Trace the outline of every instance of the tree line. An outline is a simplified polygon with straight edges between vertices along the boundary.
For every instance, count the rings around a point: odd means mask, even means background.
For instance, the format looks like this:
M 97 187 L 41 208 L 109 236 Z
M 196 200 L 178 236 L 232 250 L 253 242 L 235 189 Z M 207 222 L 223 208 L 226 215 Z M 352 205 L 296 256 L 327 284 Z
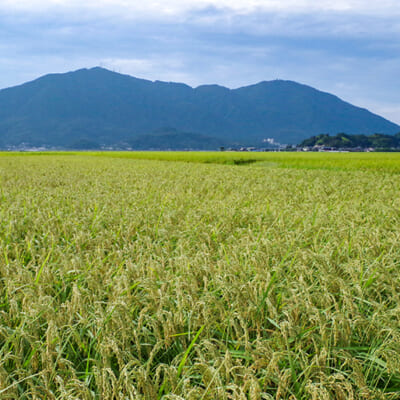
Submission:
M 307 147 L 322 146 L 336 148 L 369 148 L 389 150 L 400 149 L 400 132 L 394 135 L 390 135 L 377 133 L 370 135 L 352 135 L 344 133 L 340 133 L 333 136 L 328 135 L 330 134 L 320 134 L 304 140 L 298 145 L 301 147 Z

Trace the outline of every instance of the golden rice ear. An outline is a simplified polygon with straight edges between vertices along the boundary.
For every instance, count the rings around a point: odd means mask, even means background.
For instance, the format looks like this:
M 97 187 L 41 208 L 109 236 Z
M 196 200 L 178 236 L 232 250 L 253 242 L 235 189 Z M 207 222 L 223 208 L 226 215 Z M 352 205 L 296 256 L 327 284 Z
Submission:
M 253 155 L 265 161 L 241 166 L 225 164 L 238 155 L 208 153 L 20 155 L 0 155 L 0 398 L 65 399 L 261 399 L 395 399 L 400 385 L 399 284 L 400 181 L 396 179 L 400 161 L 392 155 L 367 155 L 363 155 L 279 154 Z M 199 162 L 167 162 L 159 160 L 139 160 L 134 157 L 155 157 Z

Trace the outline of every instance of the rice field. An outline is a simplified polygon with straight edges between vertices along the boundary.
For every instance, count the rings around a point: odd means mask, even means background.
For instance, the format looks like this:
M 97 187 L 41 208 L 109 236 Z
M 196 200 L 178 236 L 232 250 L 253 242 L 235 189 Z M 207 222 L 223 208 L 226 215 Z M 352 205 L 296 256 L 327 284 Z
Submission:
M 111 400 L 142 399 L 252 399 L 312 399 L 400 399 L 400 154 L 210 153 L 141 153 L 0 153 L 0 399 L 100 399 Z

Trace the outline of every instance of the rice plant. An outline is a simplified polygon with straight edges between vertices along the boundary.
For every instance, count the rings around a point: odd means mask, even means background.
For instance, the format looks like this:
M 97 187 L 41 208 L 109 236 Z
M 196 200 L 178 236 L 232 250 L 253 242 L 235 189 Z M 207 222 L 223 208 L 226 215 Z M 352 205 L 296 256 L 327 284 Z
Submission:
M 163 153 L 168 161 L 139 159 L 141 153 L 111 153 L 20 155 L 3 153 L 0 157 L 0 399 L 357 399 L 400 399 L 400 182 L 396 175 L 400 170 L 400 158 L 396 155 L 330 155 L 256 154 L 257 162 L 239 165 L 206 153 Z

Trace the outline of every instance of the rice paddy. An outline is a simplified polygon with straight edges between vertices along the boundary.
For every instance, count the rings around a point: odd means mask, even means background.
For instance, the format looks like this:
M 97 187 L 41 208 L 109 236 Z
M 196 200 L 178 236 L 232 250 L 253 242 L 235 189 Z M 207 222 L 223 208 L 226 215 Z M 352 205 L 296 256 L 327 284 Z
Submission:
M 0 399 L 249 399 L 400 399 L 400 156 L 392 154 L 202 153 L 92 153 L 0 154 Z

